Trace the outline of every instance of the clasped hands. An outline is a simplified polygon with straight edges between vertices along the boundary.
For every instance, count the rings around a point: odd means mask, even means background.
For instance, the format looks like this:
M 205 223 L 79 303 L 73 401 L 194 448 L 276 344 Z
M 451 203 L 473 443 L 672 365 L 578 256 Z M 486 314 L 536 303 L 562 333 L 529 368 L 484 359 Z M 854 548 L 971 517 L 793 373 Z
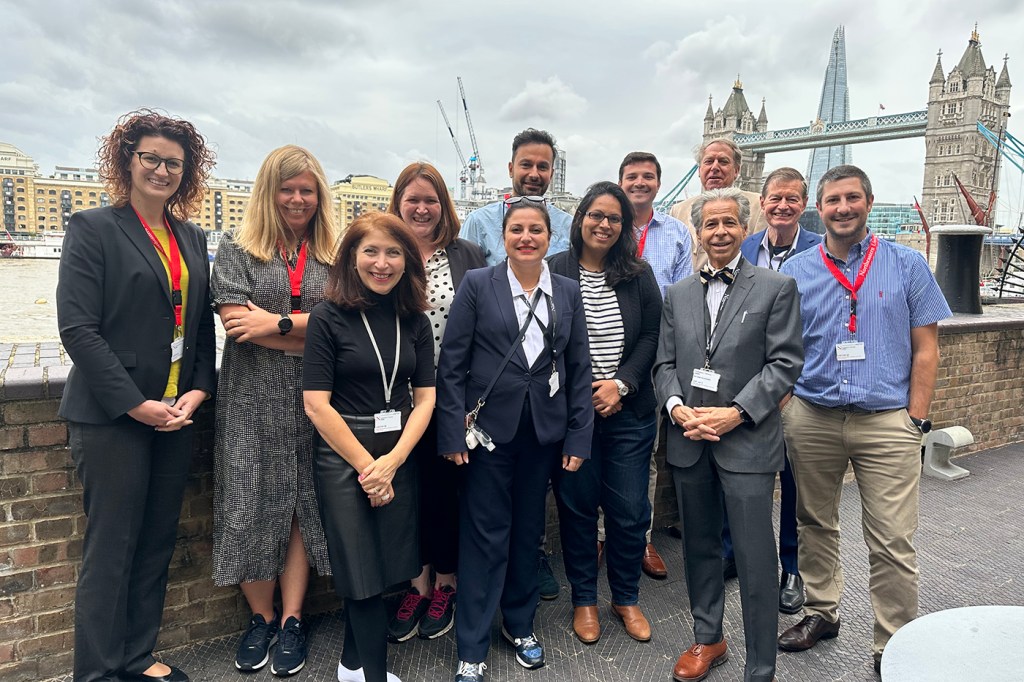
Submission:
M 578 470 L 582 464 L 584 460 L 579 457 L 563 454 L 562 465 L 563 469 L 570 472 L 574 472 Z M 460 452 L 443 455 L 445 459 L 452 462 L 457 465 L 469 464 L 469 454 L 467 450 Z
M 395 456 L 389 453 L 376 459 L 362 469 L 358 479 L 363 490 L 367 495 L 372 507 L 381 507 L 393 501 L 395 497 L 394 489 L 392 484 L 395 473 L 400 465 Z
M 692 440 L 698 440 L 719 441 L 722 435 L 732 430 L 743 421 L 737 408 L 733 407 L 699 407 L 693 408 L 683 405 L 676 405 L 671 412 L 671 419 L 684 430 L 684 436 Z
M 165 432 L 176 431 L 193 423 L 191 417 L 199 405 L 209 396 L 204 390 L 195 389 L 182 394 L 172 406 L 158 400 L 147 400 L 128 411 L 128 415 L 141 423 L 154 427 L 156 431 Z
M 601 380 L 592 382 L 592 387 L 593 391 L 592 398 L 593 405 L 596 412 L 599 416 L 608 417 L 618 413 L 622 408 L 621 396 L 619 395 L 618 388 L 613 380 Z

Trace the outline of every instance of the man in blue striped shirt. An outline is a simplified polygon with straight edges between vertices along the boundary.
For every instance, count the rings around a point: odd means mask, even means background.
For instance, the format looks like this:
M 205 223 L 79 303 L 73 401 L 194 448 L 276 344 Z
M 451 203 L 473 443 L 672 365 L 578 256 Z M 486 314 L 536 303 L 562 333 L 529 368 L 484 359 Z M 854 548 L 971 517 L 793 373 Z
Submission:
M 655 155 L 647 152 L 638 151 L 626 154 L 619 168 L 619 184 L 629 199 L 634 212 L 633 235 L 638 246 L 636 254 L 651 266 L 663 298 L 668 287 L 692 274 L 692 244 L 689 229 L 677 219 L 654 209 L 654 201 L 661 186 L 662 169 Z M 658 471 L 653 451 L 650 463 L 648 494 L 651 507 L 651 522 L 646 534 L 647 543 L 641 566 L 644 573 L 655 579 L 667 578 L 667 567 L 651 541 L 654 516 L 654 504 Z M 659 411 L 658 434 L 653 447 L 657 451 L 662 425 Z M 603 514 L 599 526 L 599 546 L 603 547 Z
M 837 636 L 843 580 L 839 556 L 839 503 L 845 471 L 852 464 L 861 496 L 863 533 L 869 550 L 870 575 L 869 589 L 875 615 L 872 650 L 877 671 L 885 645 L 897 629 L 918 615 L 918 566 L 912 539 L 918 524 L 921 439 L 931 426 L 927 418 L 935 383 L 939 357 L 937 322 L 952 315 L 923 256 L 910 248 L 879 239 L 865 226 L 873 201 L 870 181 L 862 169 L 844 164 L 826 171 L 817 186 L 817 207 L 826 230 L 824 244 L 791 257 L 780 270 L 798 280 L 806 364 L 783 414 L 789 455 L 797 487 L 798 559 L 806 589 L 805 618 L 779 636 L 779 648 L 788 652 L 810 649 L 818 640 Z

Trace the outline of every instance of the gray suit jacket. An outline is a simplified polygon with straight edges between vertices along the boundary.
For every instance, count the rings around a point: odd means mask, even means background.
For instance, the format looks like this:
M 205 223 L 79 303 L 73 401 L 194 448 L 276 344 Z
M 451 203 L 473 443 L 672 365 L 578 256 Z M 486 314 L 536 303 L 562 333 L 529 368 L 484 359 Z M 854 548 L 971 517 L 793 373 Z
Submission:
M 802 329 L 796 283 L 792 278 L 741 260 L 738 274 L 717 326 L 711 354 L 711 368 L 721 375 L 717 393 L 691 386 L 693 369 L 704 366 L 706 341 L 704 288 L 697 274 L 668 287 L 664 304 L 659 342 L 654 369 L 655 385 L 660 408 L 675 394 L 689 407 L 739 405 L 753 420 L 753 424 L 742 424 L 716 442 L 686 439 L 680 426 L 669 424 L 667 450 L 669 464 L 685 467 L 695 463 L 706 446 L 711 446 L 717 464 L 728 471 L 760 473 L 782 470 L 784 461 L 783 437 L 778 402 L 792 388 L 803 367 Z

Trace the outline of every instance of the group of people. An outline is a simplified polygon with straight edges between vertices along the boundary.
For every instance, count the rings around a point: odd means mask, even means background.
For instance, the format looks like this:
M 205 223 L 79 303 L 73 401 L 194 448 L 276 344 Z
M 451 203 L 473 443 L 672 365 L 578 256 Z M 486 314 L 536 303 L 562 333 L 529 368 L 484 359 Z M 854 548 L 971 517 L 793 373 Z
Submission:
M 439 637 L 455 627 L 458 652 L 456 682 L 483 682 L 495 614 L 519 664 L 532 670 L 545 664 L 533 623 L 545 581 L 545 509 L 550 488 L 556 500 L 576 637 L 589 645 L 603 635 L 596 580 L 603 559 L 612 596 L 608 613 L 636 641 L 650 641 L 653 631 L 639 605 L 640 572 L 663 578 L 668 568 L 650 543 L 657 443 L 664 438 L 680 516 L 694 640 L 672 670 L 676 680 L 701 680 L 729 655 L 722 628 L 725 581 L 738 574 L 746 643 L 745 680 L 773 680 L 777 650 L 800 651 L 839 632 L 838 502 L 845 468 L 851 461 L 860 485 L 870 562 L 876 668 L 889 636 L 917 614 L 917 570 L 912 538 L 917 522 L 918 453 L 938 366 L 937 322 L 950 313 L 923 258 L 866 230 L 873 197 L 867 175 L 851 165 L 831 169 L 816 187 L 825 240 L 798 227 L 809 193 L 800 172 L 785 167 L 767 175 L 760 197 L 732 188 L 740 171 L 741 152 L 730 140 L 714 140 L 697 150 L 702 194 L 665 214 L 653 209 L 662 170 L 654 154 L 633 151 L 621 161 L 618 182 L 595 182 L 570 217 L 545 199 L 557 150 L 551 134 L 530 128 L 514 137 L 509 169 L 513 193 L 459 220 L 443 179 L 430 163 L 412 163 L 399 174 L 388 211 L 362 215 L 341 235 L 323 167 L 309 151 L 291 144 L 270 152 L 259 170 L 241 227 L 222 240 L 210 275 L 204 233 L 186 219 L 198 208 L 214 156 L 192 124 L 145 109 L 125 115 L 104 139 L 99 160 L 113 205 L 72 215 L 60 265 L 58 312 L 61 337 L 74 364 L 61 402 L 88 519 L 76 597 L 74 680 L 186 681 L 186 673 L 153 657 L 191 450 L 193 413 L 216 393 L 213 582 L 240 586 L 252 614 L 233 662 L 238 670 L 293 675 L 306 663 L 308 630 L 302 610 L 311 567 L 331 578 L 344 603 L 345 635 L 338 681 L 396 682 L 387 668 L 387 642 Z M 778 552 L 771 521 L 776 474 L 781 474 L 782 512 Z M 219 379 L 215 369 L 214 313 L 227 333 Z M 381 595 L 391 586 L 409 583 L 390 614 Z M 778 636 L 778 613 L 801 613 L 804 619 Z

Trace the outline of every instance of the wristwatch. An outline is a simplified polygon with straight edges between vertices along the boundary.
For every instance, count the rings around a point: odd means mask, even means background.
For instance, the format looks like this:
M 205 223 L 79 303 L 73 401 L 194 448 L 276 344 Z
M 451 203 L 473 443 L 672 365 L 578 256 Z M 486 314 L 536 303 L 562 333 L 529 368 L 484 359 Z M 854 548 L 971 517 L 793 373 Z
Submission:
M 617 387 L 619 396 L 624 397 L 628 395 L 630 391 L 628 385 L 624 382 L 618 379 L 613 379 L 613 380 Z
M 733 407 L 738 411 L 743 423 L 752 424 L 753 420 L 750 416 L 739 404 L 733 403 Z
M 928 418 L 920 419 L 910 416 L 911 421 L 918 427 L 922 434 L 928 434 L 932 429 L 932 423 Z
M 288 314 L 283 314 L 281 318 L 278 322 L 278 327 L 282 336 L 288 334 L 293 328 L 293 322 Z

